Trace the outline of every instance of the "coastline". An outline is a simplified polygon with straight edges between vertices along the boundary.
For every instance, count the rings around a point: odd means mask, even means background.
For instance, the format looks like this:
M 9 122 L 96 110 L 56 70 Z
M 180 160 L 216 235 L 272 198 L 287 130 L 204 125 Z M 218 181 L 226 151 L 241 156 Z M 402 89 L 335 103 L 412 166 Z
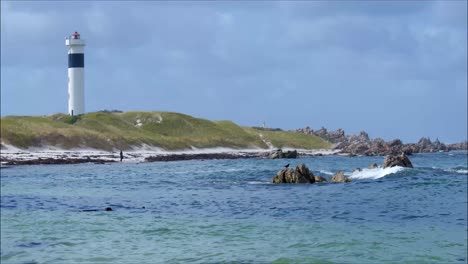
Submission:
M 0 159 L 1 166 L 16 165 L 60 164 L 94 163 L 100 164 L 120 162 L 119 150 L 111 151 L 106 151 L 94 149 L 78 149 L 66 150 L 54 148 L 21 149 L 10 146 L 6 146 L 1 150 Z M 129 151 L 124 151 L 124 158 L 122 162 L 127 163 L 133 163 L 186 160 L 230 159 L 253 158 L 268 158 L 268 155 L 276 148 L 264 149 L 242 149 L 220 148 L 190 149 L 174 151 L 168 151 L 158 148 L 150 148 L 146 147 Z M 299 157 L 312 156 L 334 155 L 339 154 L 342 150 L 320 149 L 311 150 L 303 149 L 283 148 L 284 151 L 289 151 L 296 150 Z

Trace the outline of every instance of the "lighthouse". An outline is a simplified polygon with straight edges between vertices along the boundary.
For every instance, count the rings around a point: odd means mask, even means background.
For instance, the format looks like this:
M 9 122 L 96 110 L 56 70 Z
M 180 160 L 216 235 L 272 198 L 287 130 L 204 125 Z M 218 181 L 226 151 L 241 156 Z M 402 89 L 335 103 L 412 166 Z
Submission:
M 76 115 L 82 114 L 85 112 L 84 105 L 84 50 L 85 42 L 80 38 L 80 34 L 75 31 L 72 35 L 66 38 L 66 45 L 68 49 L 68 112 L 71 116 Z

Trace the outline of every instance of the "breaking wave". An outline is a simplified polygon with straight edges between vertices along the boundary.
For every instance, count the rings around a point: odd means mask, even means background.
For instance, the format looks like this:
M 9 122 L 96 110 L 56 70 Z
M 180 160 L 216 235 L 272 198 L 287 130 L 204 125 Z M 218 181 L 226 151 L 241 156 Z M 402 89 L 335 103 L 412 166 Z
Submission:
M 321 173 L 328 175 L 334 175 L 334 173 L 326 170 L 320 170 L 320 174 Z
M 350 174 L 349 177 L 353 179 L 378 179 L 386 176 L 390 174 L 395 174 L 405 169 L 402 167 L 397 166 L 395 167 L 387 168 L 363 169 L 360 171 L 356 171 Z
M 448 169 L 444 170 L 444 171 L 457 173 L 462 174 L 468 174 L 468 169 L 467 169 L 463 167 L 454 167 L 456 168 Z

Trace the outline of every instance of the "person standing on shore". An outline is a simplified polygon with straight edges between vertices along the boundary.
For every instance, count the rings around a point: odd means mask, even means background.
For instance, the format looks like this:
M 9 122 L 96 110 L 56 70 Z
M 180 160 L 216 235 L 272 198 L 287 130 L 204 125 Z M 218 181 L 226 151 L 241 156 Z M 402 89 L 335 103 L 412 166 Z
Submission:
M 120 152 L 120 162 L 122 162 L 123 158 L 124 158 L 122 149 Z

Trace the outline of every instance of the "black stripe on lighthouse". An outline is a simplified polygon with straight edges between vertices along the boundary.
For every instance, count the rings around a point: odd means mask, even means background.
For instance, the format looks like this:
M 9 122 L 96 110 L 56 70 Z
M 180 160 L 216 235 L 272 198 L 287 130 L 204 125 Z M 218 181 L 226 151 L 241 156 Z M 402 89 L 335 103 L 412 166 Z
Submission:
M 68 68 L 84 68 L 84 54 L 82 53 L 75 53 L 71 54 L 68 54 Z

